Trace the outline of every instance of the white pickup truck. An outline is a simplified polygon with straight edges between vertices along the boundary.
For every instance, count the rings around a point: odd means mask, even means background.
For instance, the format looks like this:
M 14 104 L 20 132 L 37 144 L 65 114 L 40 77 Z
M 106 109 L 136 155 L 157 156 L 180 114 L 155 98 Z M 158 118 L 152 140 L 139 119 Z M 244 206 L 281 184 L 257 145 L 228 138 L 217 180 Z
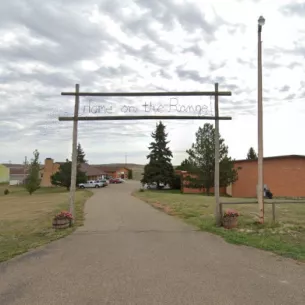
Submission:
M 89 181 L 86 183 L 82 183 L 78 185 L 80 189 L 81 188 L 99 188 L 104 186 L 104 183 L 100 181 Z

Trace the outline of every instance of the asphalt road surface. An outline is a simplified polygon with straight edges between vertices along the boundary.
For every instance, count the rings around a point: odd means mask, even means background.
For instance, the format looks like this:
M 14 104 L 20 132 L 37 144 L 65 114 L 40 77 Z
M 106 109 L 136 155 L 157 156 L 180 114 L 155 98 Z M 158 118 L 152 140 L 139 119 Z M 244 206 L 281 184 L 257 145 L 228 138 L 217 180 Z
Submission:
M 156 210 L 130 195 L 131 190 L 140 186 L 132 181 L 121 185 L 111 185 L 106 188 L 94 190 L 95 195 L 90 198 L 86 206 L 86 221 L 84 226 L 68 237 L 18 257 L 0 265 L 0 305 L 102 305 L 106 304 L 121 305 L 189 305 L 193 304 L 222 305 L 291 305 L 305 305 L 305 266 L 288 259 L 281 258 L 266 252 L 246 247 L 227 244 L 219 237 L 198 231 L 179 220 Z

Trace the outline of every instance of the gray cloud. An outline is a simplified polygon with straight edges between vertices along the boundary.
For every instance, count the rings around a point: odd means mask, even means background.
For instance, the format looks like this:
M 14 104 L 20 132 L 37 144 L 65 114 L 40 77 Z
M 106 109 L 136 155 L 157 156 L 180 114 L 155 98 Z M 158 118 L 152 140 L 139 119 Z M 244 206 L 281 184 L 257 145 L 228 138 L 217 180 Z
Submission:
M 205 20 L 204 15 L 200 12 L 198 7 L 191 3 L 185 3 L 177 5 L 173 2 L 169 0 L 156 0 L 152 2 L 149 2 L 145 0 L 134 0 L 139 6 L 149 10 L 152 16 L 165 27 L 166 30 L 173 30 L 177 22 L 187 31 L 192 32 L 199 29 L 202 29 L 202 32 L 206 41 L 210 42 L 215 39 L 214 34 L 216 30 L 219 25 L 220 17 L 216 23 L 209 23 Z
M 132 74 L 136 73 L 136 71 L 125 65 L 120 65 L 117 67 L 102 67 L 98 70 L 94 72 L 94 74 L 96 73 L 101 76 L 104 77 L 112 78 L 116 78 L 124 76 L 132 75 Z M 92 72 L 91 75 L 93 74 Z
M 211 62 L 209 63 L 210 67 L 210 69 L 211 71 L 220 69 L 226 66 L 226 62 L 224 60 L 223 62 L 217 63 L 211 63 Z
M 291 70 L 292 69 L 296 67 L 299 67 L 300 65 L 300 63 L 298 62 L 291 62 L 293 63 L 289 63 L 288 66 Z
M 279 63 L 273 62 L 266 62 L 268 63 L 264 63 L 264 67 L 268 68 L 269 69 L 276 69 L 282 67 L 283 65 Z
M 284 86 L 281 88 L 280 87 L 280 92 L 286 92 L 290 90 L 290 86 L 286 85 Z
M 281 12 L 286 15 L 296 15 L 302 17 L 304 16 L 305 12 L 305 3 L 301 3 L 302 2 L 298 3 L 292 3 L 282 6 L 280 9 Z
M 139 58 L 145 62 L 148 62 L 155 65 L 162 66 L 168 66 L 170 65 L 172 61 L 168 59 L 160 58 L 160 57 L 156 55 L 156 47 L 152 44 L 148 44 L 139 49 L 134 48 L 131 46 L 121 43 L 120 46 L 123 49 L 125 54 L 128 55 Z
M 256 67 L 253 62 L 253 60 L 246 60 L 239 58 L 237 58 L 237 62 L 242 65 L 246 65 L 250 67 L 252 69 L 254 69 Z
M 170 79 L 172 79 L 172 76 L 167 71 L 163 69 L 159 69 L 158 71 L 151 72 L 153 73 L 151 74 L 153 77 L 157 77 L 159 76 L 163 78 Z M 165 88 L 160 89 L 163 91 L 164 89 Z
M 153 42 L 160 47 L 165 49 L 169 52 L 173 52 L 173 46 L 166 41 L 161 39 L 157 31 L 150 26 L 154 20 L 155 16 L 148 11 L 137 16 L 134 13 L 131 17 L 126 17 L 123 13 L 124 6 L 121 5 L 121 1 L 105 0 L 99 6 L 103 14 L 108 14 L 111 18 L 115 19 L 117 23 L 121 24 L 124 32 L 129 36 L 136 36 L 142 39 L 147 39 Z M 166 26 L 166 23 L 163 24 Z
M 221 86 L 226 88 L 231 91 L 233 91 L 233 94 L 237 92 L 239 88 L 240 87 L 234 84 L 222 84 Z M 222 88 L 221 89 L 222 91 Z
M 35 81 L 39 82 L 47 86 L 53 86 L 57 88 L 60 87 L 67 87 L 73 85 L 77 80 L 71 75 L 66 75 L 65 73 L 55 72 L 47 72 L 37 71 L 33 70 L 32 73 L 22 73 L 16 69 L 14 70 L 6 71 L 5 74 L 0 75 L 0 82 L 3 84 L 9 84 L 13 82 L 26 82 L 31 83 L 29 82 Z
M 296 98 L 297 98 L 296 94 L 291 94 L 287 95 L 284 99 L 285 100 L 292 100 Z
M 198 45 L 199 44 L 195 44 L 189 47 L 185 48 L 184 48 L 182 52 L 185 53 L 192 53 L 197 56 L 199 57 L 203 56 L 204 52 Z
M 225 52 L 227 41 L 223 45 L 223 52 L 219 63 L 212 60 L 207 63 L 207 71 L 203 71 L 200 67 L 210 56 L 209 47 L 216 41 L 218 30 L 225 28 L 230 35 L 244 33 L 247 26 L 238 22 L 231 24 L 217 15 L 214 21 L 208 22 L 199 5 L 187 2 L 178 4 L 171 0 L 98 0 L 59 0 L 44 2 L 37 0 L 0 1 L 0 36 L 4 37 L 11 32 L 16 40 L 0 43 L 0 99 L 0 146 L 5 148 L 4 159 L 16 157 L 39 147 L 43 154 L 56 158 L 64 159 L 58 152 L 68 155 L 71 146 L 72 122 L 58 122 L 58 115 L 72 115 L 74 98 L 59 95 L 63 91 L 73 91 L 75 83 L 79 83 L 82 91 L 154 91 L 179 90 L 187 84 L 199 89 L 204 85 L 213 86 L 214 82 L 219 82 L 220 90 L 232 90 L 232 97 L 221 98 L 221 113 L 231 115 L 255 114 L 256 84 L 246 86 L 243 79 L 248 80 L 247 76 L 239 74 L 238 69 L 227 73 L 230 55 Z M 121 150 L 127 149 L 135 156 L 142 154 L 150 140 L 150 134 L 156 122 L 120 122 L 80 122 L 79 127 L 80 140 L 86 143 L 91 156 L 109 158 L 111 149 L 119 155 Z M 300 60 L 305 54 L 305 49 L 301 41 L 296 43 L 294 49 L 273 48 L 264 50 L 266 71 L 271 68 L 275 71 L 281 66 L 293 68 L 303 65 Z M 287 85 L 275 86 L 264 90 L 264 102 L 268 105 L 273 105 L 276 89 L 285 92 L 285 101 L 305 96 L 302 84 L 295 94 L 288 79 Z M 141 105 L 149 99 L 109 98 L 98 98 L 95 102 L 111 105 L 118 111 L 122 105 Z M 104 21 L 109 17 L 126 36 L 127 40 L 116 34 L 111 27 L 92 20 L 92 11 L 97 8 Z M 187 33 L 185 40 L 174 43 L 163 38 L 163 32 L 174 36 L 179 25 Z M 255 73 L 256 66 L 254 57 L 234 59 L 251 73 Z M 274 58 L 275 54 L 294 55 L 292 62 L 277 62 Z M 95 71 L 86 70 L 82 65 L 83 60 L 96 64 Z M 170 122 L 170 130 L 174 133 L 177 126 L 187 126 L 188 122 Z M 189 58 L 198 60 L 198 67 L 187 68 Z M 290 5 L 290 15 L 296 10 L 295 6 Z M 132 14 L 126 14 L 126 8 L 131 8 Z M 141 42 L 140 46 L 133 43 L 134 39 Z M 165 102 L 166 98 L 161 98 L 157 101 Z M 81 99 L 82 108 L 86 101 Z M 130 145 L 126 139 L 132 139 Z
M 294 41 L 294 46 L 291 48 L 282 48 L 276 47 L 270 48 L 266 48 L 264 51 L 267 56 L 271 56 L 272 60 L 273 59 L 278 55 L 288 54 L 289 55 L 295 56 L 296 60 L 294 62 L 290 63 L 286 63 L 285 65 L 291 65 L 295 66 L 297 64 L 296 62 L 300 57 L 303 58 L 304 58 L 305 54 L 305 46 L 302 45 L 302 41 Z
M 210 78 L 205 76 L 201 76 L 197 70 L 193 70 L 183 69 L 183 67 L 182 66 L 178 66 L 176 69 L 176 72 L 178 76 L 182 79 L 187 80 L 191 80 L 202 83 L 211 83 Z
M 84 15 L 80 14 L 77 10 L 73 9 L 69 6 L 58 6 L 55 4 L 47 4 L 41 5 L 41 1 L 31 0 L 27 6 L 24 6 L 22 1 L 14 1 L 14 6 L 7 5 L 7 11 L 10 7 L 10 11 L 6 13 L 12 18 L 8 19 L 4 18 L 3 22 L 10 26 L 15 25 L 17 31 L 20 25 L 28 30 L 30 36 L 35 37 L 43 42 L 43 44 L 33 45 L 29 45 L 23 38 L 17 47 L 1 50 L 5 56 L 10 56 L 14 59 L 19 58 L 22 60 L 32 60 L 41 61 L 56 65 L 68 65 L 72 62 L 90 57 L 91 58 L 98 55 L 101 49 L 108 50 L 109 41 L 113 41 L 105 29 L 84 19 Z M 5 11 L 1 13 L 1 18 L 5 13 Z

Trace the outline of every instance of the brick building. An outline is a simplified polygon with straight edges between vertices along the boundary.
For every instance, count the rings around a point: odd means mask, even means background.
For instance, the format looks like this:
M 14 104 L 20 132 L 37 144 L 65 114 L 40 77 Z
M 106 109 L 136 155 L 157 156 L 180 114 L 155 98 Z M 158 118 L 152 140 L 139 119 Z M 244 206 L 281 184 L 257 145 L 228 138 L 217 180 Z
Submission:
M 0 182 L 8 183 L 12 185 L 22 184 L 27 176 L 27 169 L 25 165 L 26 164 L 22 164 L 2 163 L 4 164 L 0 164 Z
M 128 177 L 129 169 L 124 167 L 109 166 L 103 165 L 94 165 L 94 167 L 99 169 L 106 173 L 107 177 L 116 178 L 128 179 Z
M 88 163 L 84 163 L 80 165 L 80 170 L 86 173 L 86 175 L 88 180 L 95 180 L 104 179 L 107 175 L 107 173 L 101 169 L 91 165 L 87 164 Z
M 268 186 L 268 187 L 275 197 L 305 197 L 305 156 L 299 155 L 288 155 L 284 156 L 264 157 L 264 184 Z M 237 160 L 234 165 L 238 172 L 238 180 L 234 183 L 225 188 L 220 188 L 220 194 L 227 194 L 239 198 L 257 198 L 257 192 L 258 170 L 256 160 Z M 182 179 L 184 178 L 181 189 L 183 193 L 204 193 L 206 189 L 193 189 L 188 187 L 185 177 L 189 173 L 185 172 L 181 172 Z M 214 193 L 213 188 L 209 192 Z
M 51 176 L 56 173 L 59 169 L 60 165 L 64 163 L 65 162 L 56 162 L 51 158 L 47 158 L 46 157 L 44 166 L 41 168 L 40 172 L 41 182 L 41 186 L 46 187 L 50 187 L 52 186 L 51 181 Z M 106 176 L 106 172 L 99 168 L 97 168 L 88 164 L 84 163 L 85 164 L 81 164 L 80 169 L 81 171 L 85 172 L 88 180 L 95 180 L 102 179 Z
M 264 182 L 276 197 L 305 197 L 305 156 L 299 155 L 288 155 L 286 156 L 282 156 L 268 157 L 264 158 Z M 257 160 L 237 160 L 235 163 L 235 168 L 238 169 L 238 179 L 231 187 L 227 189 L 228 194 L 234 197 L 256 197 L 256 194 L 258 177 Z

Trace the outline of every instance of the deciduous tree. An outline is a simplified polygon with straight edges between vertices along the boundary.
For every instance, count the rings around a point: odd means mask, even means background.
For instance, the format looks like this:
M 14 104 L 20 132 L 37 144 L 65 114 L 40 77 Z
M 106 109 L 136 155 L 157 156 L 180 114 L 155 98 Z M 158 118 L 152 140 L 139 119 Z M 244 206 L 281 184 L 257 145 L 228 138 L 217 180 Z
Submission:
M 51 177 L 51 181 L 52 185 L 60 186 L 65 187 L 69 190 L 71 185 L 71 176 L 72 162 L 67 159 L 66 162 L 61 164 L 58 171 L 54 174 Z M 85 173 L 80 170 L 80 166 L 78 163 L 77 168 L 77 174 L 76 185 L 87 182 L 87 178 Z
M 202 128 L 200 127 L 196 133 L 196 141 L 187 152 L 189 156 L 188 162 L 191 166 L 190 172 L 194 174 L 194 176 L 188 178 L 190 186 L 197 188 L 205 188 L 207 193 L 209 194 L 212 187 L 214 187 L 215 161 L 215 130 L 212 124 L 206 123 Z M 237 170 L 234 169 L 234 162 L 228 155 L 228 146 L 225 145 L 223 138 L 219 135 L 219 144 L 220 180 L 220 186 L 226 186 L 236 181 L 238 178 Z
M 37 149 L 33 152 L 34 157 L 31 161 L 29 165 L 25 165 L 27 169 L 27 176 L 25 180 L 25 187 L 26 189 L 29 193 L 31 195 L 38 189 L 40 188 L 40 183 L 41 181 L 40 176 L 40 172 L 39 153 Z

